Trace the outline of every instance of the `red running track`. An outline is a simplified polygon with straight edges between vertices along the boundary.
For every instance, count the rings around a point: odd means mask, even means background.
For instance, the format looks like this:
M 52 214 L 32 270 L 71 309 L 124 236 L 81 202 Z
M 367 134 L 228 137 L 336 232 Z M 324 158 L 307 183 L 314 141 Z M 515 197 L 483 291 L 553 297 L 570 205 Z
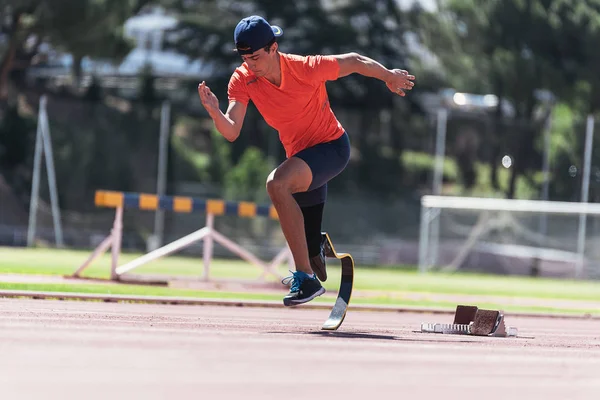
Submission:
M 575 320 L 507 317 L 508 324 L 519 328 L 519 338 L 495 338 L 418 333 L 421 322 L 451 322 L 448 315 L 351 311 L 338 332 L 321 332 L 320 327 L 328 315 L 326 310 L 241 308 L 235 307 L 180 306 L 66 301 L 0 299 L 0 399 L 284 399 L 461 399 L 510 400 L 523 399 L 600 399 L 600 320 Z

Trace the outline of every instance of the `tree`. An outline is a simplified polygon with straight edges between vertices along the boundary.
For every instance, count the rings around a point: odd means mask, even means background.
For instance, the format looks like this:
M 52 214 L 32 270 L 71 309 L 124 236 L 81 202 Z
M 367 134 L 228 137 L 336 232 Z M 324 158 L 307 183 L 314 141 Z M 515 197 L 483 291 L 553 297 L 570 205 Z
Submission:
M 8 95 L 8 83 L 9 73 L 13 70 L 24 70 L 34 63 L 40 61 L 40 46 L 45 43 L 55 50 L 71 53 L 74 57 L 77 71 L 80 60 L 86 56 L 101 58 L 120 58 L 127 54 L 131 47 L 128 41 L 124 38 L 122 28 L 126 19 L 140 11 L 151 0 L 2 0 L 0 4 L 0 14 L 2 18 L 1 31 L 5 38 L 6 45 L 0 64 L 0 99 L 6 100 Z
M 488 144 L 491 148 L 488 159 L 492 172 L 492 181 L 498 188 L 497 173 L 499 152 L 503 147 L 513 151 L 515 155 L 507 197 L 514 197 L 517 177 L 540 169 L 539 149 L 535 145 L 545 118 L 548 114 L 539 95 L 541 89 L 567 98 L 573 96 L 574 68 L 582 58 L 581 43 L 576 34 L 583 34 L 589 21 L 598 21 L 598 2 L 594 0 L 575 2 L 564 0 L 492 0 L 484 2 L 461 0 L 443 1 L 439 15 L 425 14 L 416 19 L 424 25 L 420 33 L 422 41 L 440 58 L 448 82 L 460 90 L 494 93 L 499 99 Z M 502 105 L 505 99 L 514 105 L 514 116 L 505 115 Z M 482 82 L 469 84 L 469 79 Z

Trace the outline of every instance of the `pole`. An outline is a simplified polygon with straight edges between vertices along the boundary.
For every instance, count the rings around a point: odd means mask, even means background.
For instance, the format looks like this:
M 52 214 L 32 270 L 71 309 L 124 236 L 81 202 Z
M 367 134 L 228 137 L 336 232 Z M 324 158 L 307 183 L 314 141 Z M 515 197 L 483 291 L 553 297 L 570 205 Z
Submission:
M 418 269 L 421 274 L 427 272 L 429 266 L 427 257 L 427 253 L 429 245 L 429 225 L 430 219 L 429 217 L 430 209 L 426 207 L 421 204 L 420 236 L 419 243 L 419 248 Z
M 166 100 L 162 105 L 159 144 L 158 171 L 157 178 L 157 195 L 160 197 L 165 195 L 166 189 L 167 172 L 168 150 L 170 127 L 170 105 Z M 157 243 L 157 247 L 162 247 L 164 230 L 164 210 L 160 209 L 156 209 L 155 218 L 155 226 L 154 233 Z
M 445 147 L 447 124 L 447 110 L 444 108 L 439 108 L 437 115 L 436 149 L 434 174 L 433 183 L 433 195 L 441 195 L 441 188 L 443 181 L 443 172 L 445 152 Z
M 593 143 L 594 121 L 593 116 L 589 115 L 587 119 L 586 130 L 586 136 L 584 154 L 584 158 L 583 179 L 581 193 L 581 203 L 588 203 L 591 163 L 592 147 Z M 581 212 L 579 219 L 578 246 L 578 253 L 579 257 L 576 269 L 576 278 L 582 278 L 583 268 L 585 258 L 585 242 L 586 232 L 587 214 Z
M 40 109 L 38 113 L 38 121 L 35 145 L 34 161 L 33 166 L 32 189 L 31 188 L 29 218 L 27 240 L 27 246 L 31 248 L 34 244 L 36 231 L 39 190 L 41 168 L 42 148 L 42 109 L 41 104 L 42 100 L 40 100 Z
M 213 239 L 214 227 L 214 214 L 208 213 L 206 216 L 206 226 L 210 233 L 204 238 L 203 255 L 204 272 L 202 278 L 205 281 L 209 281 L 210 277 L 210 263 L 212 258 L 214 245 Z
M 55 240 L 57 247 L 62 248 L 64 245 L 62 229 L 58 199 L 57 188 L 53 158 L 52 144 L 50 135 L 50 131 L 46 108 L 47 101 L 46 96 L 43 96 L 41 102 L 42 131 L 42 135 L 46 162 L 46 168 L 47 170 L 52 212 L 55 235 Z
M 433 195 L 441 195 L 442 189 L 445 152 L 445 147 L 447 127 L 447 121 L 448 113 L 446 108 L 439 108 L 437 115 L 436 146 L 435 165 L 433 181 Z M 439 227 L 440 209 L 431 209 L 431 250 L 430 249 L 431 261 L 426 265 L 436 265 L 438 260 L 439 234 Z
M 544 146 L 543 163 L 542 167 L 543 175 L 542 200 L 547 201 L 549 197 L 549 161 L 551 140 L 552 118 L 552 111 L 549 112 L 544 131 Z M 542 246 L 545 246 L 545 240 L 547 232 L 547 213 L 540 213 L 539 229 L 541 237 L 543 241 Z

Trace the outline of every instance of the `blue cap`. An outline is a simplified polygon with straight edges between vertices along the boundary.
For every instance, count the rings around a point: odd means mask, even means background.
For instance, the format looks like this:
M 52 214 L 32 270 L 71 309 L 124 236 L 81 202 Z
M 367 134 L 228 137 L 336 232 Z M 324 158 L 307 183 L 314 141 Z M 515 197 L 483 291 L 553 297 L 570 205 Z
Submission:
M 234 40 L 238 54 L 250 54 L 264 47 L 276 37 L 283 35 L 283 30 L 277 26 L 272 26 L 263 18 L 259 16 L 251 16 L 243 19 L 237 24 L 234 33 Z

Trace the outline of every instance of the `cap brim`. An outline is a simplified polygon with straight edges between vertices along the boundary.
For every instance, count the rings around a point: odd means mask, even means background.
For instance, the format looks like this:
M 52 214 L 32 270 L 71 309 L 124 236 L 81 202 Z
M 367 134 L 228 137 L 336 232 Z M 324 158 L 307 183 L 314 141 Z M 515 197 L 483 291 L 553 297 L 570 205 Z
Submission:
M 279 37 L 283 35 L 283 31 L 281 27 L 274 25 L 272 25 L 271 28 L 275 37 Z

